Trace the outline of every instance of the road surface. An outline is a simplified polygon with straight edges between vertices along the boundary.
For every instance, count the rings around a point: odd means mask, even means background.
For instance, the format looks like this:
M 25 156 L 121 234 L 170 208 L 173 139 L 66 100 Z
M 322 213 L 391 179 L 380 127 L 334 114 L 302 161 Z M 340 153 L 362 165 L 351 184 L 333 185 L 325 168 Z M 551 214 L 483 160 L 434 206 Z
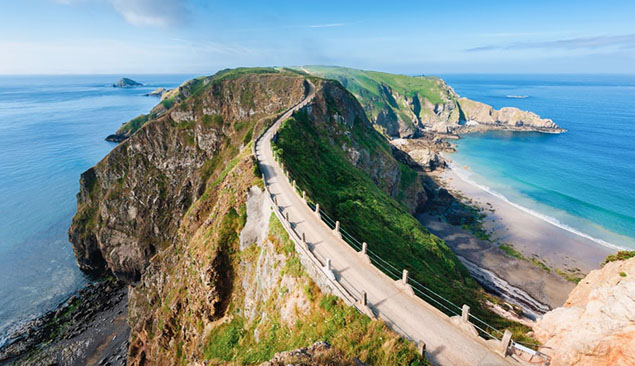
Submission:
M 288 215 L 289 221 L 299 235 L 305 234 L 309 248 L 319 258 L 330 258 L 336 279 L 358 299 L 362 290 L 367 292 L 369 307 L 394 330 L 415 341 L 422 340 L 426 345 L 426 356 L 433 363 L 439 365 L 518 365 L 509 357 L 504 358 L 489 348 L 485 341 L 467 334 L 452 323 L 447 316 L 423 301 L 408 294 L 392 280 L 365 260 L 317 217 L 315 213 L 303 202 L 285 176 L 280 166 L 275 162 L 271 144 L 271 140 L 283 121 L 289 118 L 294 111 L 310 103 L 315 93 L 315 88 L 311 84 L 304 100 L 286 113 L 273 124 L 257 142 L 255 149 L 257 158 L 271 194 L 276 197 L 277 205 L 283 208 L 283 215 Z

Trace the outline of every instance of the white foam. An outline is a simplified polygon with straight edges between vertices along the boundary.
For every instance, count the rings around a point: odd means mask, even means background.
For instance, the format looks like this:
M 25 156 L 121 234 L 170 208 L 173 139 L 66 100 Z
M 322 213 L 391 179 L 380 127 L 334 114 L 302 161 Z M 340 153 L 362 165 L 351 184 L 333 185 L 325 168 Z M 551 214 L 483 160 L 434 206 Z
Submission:
M 470 173 L 466 170 L 459 167 L 450 161 L 448 165 L 455 175 L 465 182 L 498 198 L 518 209 L 542 220 L 559 228 L 607 247 L 617 250 L 623 250 L 628 249 L 609 242 L 602 239 L 596 238 L 559 221 L 558 219 L 538 212 L 513 202 L 503 195 L 487 186 L 479 184 L 469 178 Z

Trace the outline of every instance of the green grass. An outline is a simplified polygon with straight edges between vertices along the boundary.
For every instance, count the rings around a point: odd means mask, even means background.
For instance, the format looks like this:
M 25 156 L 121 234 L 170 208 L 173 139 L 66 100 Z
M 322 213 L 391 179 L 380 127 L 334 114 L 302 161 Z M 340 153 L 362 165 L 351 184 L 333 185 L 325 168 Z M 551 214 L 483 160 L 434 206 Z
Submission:
M 135 131 L 148 121 L 150 115 L 144 114 L 141 115 L 131 120 L 125 124 L 121 127 L 121 132 L 129 132 L 131 133 Z
M 615 261 L 627 260 L 628 259 L 635 257 L 635 251 L 620 251 L 615 254 L 609 255 L 605 260 L 602 265 Z
M 376 117 L 381 109 L 388 108 L 395 109 L 405 123 L 411 120 L 404 112 L 404 106 L 399 106 L 392 97 L 382 91 L 382 85 L 386 85 L 398 94 L 412 98 L 416 95 L 424 97 L 434 104 L 443 103 L 446 93 L 439 78 L 434 77 L 416 76 L 416 77 L 404 75 L 354 69 L 342 67 L 324 66 L 306 66 L 298 70 L 305 69 L 313 75 L 328 79 L 337 80 L 346 88 L 357 97 L 371 117 Z
M 527 259 L 510 244 L 502 244 L 498 247 L 509 255 L 516 258 L 525 260 Z
M 307 276 L 294 249 L 294 245 L 279 220 L 272 214 L 269 223 L 269 234 L 268 239 L 272 244 L 277 255 L 284 256 L 286 262 L 282 270 L 282 275 L 288 274 L 294 277 L 309 302 L 304 313 L 294 322 L 282 319 L 279 310 L 285 298 L 289 293 L 289 289 L 283 288 L 272 292 L 269 298 L 259 303 L 259 316 L 251 320 L 245 319 L 239 308 L 235 308 L 228 322 L 215 327 L 207 334 L 203 349 L 204 358 L 215 363 L 231 362 L 237 364 L 258 364 L 272 358 L 275 353 L 308 346 L 318 341 L 326 341 L 350 357 L 358 357 L 370 365 L 428 365 L 426 361 L 418 355 L 413 345 L 395 335 L 380 321 L 372 321 L 366 316 L 359 313 L 355 308 L 347 306 L 335 296 L 322 294 L 318 287 Z M 241 256 L 245 260 L 256 261 L 261 249 L 254 245 L 252 251 Z M 242 305 L 242 299 L 237 299 L 237 303 Z M 256 331 L 259 335 L 257 340 Z
M 401 205 L 377 187 L 365 173 L 351 165 L 340 149 L 337 141 L 332 144 L 325 132 L 316 130 L 316 126 L 301 114 L 296 114 L 295 118 L 285 122 L 278 132 L 278 139 L 274 147 L 276 154 L 280 156 L 300 187 L 332 217 L 340 220 L 342 227 L 360 241 L 367 241 L 369 249 L 399 269 L 408 269 L 411 277 L 459 305 L 470 304 L 474 314 L 491 322 L 499 329 L 516 325 L 487 311 L 482 304 L 482 293 L 467 271 L 443 241 L 429 232 Z M 381 138 L 371 127 L 372 132 Z M 375 138 L 366 136 L 370 141 Z

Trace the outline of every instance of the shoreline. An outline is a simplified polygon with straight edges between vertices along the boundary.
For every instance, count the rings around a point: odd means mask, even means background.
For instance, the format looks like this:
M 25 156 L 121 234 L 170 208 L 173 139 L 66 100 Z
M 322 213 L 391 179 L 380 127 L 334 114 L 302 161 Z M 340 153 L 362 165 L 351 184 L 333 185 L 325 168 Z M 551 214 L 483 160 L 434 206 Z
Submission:
M 586 274 L 591 270 L 598 268 L 607 256 L 623 249 L 612 244 L 553 222 L 539 213 L 534 212 L 510 201 L 504 197 L 491 192 L 461 176 L 453 165 L 452 160 L 443 155 L 449 166 L 441 172 L 432 174 L 441 186 L 463 198 L 471 205 L 480 208 L 486 215 L 483 221 L 483 226 L 488 232 L 492 233 L 491 238 L 493 242 L 511 244 L 513 248 L 528 258 L 537 257 L 553 269 L 568 270 L 578 269 L 579 274 Z
M 482 226 L 490 235 L 488 240 L 479 239 L 466 228 L 451 224 L 437 214 L 427 213 L 416 215 L 417 219 L 433 233 L 445 241 L 468 269 L 472 275 L 484 288 L 510 302 L 522 307 L 528 319 L 535 319 L 547 311 L 563 305 L 576 283 L 572 280 L 582 278 L 590 271 L 599 267 L 606 257 L 616 250 L 576 234 L 530 213 L 505 199 L 462 178 L 452 167 L 451 161 L 444 156 L 449 167 L 428 174 L 441 187 L 445 188 L 460 201 L 478 209 L 483 215 Z M 507 246 L 500 248 L 501 243 Z

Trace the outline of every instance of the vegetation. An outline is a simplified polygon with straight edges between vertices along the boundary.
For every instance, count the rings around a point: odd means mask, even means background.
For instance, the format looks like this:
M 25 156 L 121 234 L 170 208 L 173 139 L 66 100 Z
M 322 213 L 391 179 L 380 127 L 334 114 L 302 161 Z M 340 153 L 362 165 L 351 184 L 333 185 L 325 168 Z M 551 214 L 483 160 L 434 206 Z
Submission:
M 336 137 L 322 130 L 302 113 L 295 113 L 294 118 L 285 122 L 278 132 L 278 138 L 274 145 L 275 154 L 281 157 L 290 173 L 311 199 L 319 203 L 328 215 L 339 220 L 343 229 L 359 240 L 367 242 L 369 249 L 398 269 L 408 269 L 411 277 L 456 304 L 469 304 L 475 315 L 485 319 L 498 329 L 517 325 L 492 313 L 483 306 L 483 292 L 444 242 L 429 232 L 401 205 L 377 187 L 366 173 L 355 167 L 349 162 Z M 377 144 L 382 146 L 369 151 L 381 151 L 387 143 L 373 128 L 367 128 L 360 123 L 355 123 L 351 133 L 361 145 Z M 399 275 L 392 272 L 393 279 Z M 524 332 L 529 329 L 521 326 Z
M 319 341 L 326 341 L 349 357 L 357 357 L 367 364 L 372 365 L 428 365 L 425 359 L 418 355 L 413 345 L 389 330 L 382 321 L 374 321 L 358 312 L 355 308 L 347 306 L 335 296 L 322 294 L 318 288 L 305 273 L 295 252 L 293 243 L 277 218 L 273 215 L 270 220 L 268 240 L 272 243 L 277 254 L 285 256 L 286 263 L 281 275 L 291 275 L 298 283 L 303 284 L 302 289 L 309 302 L 308 308 L 303 309 L 302 316 L 296 316 L 292 324 L 281 316 L 280 307 L 290 289 L 281 287 L 278 291 L 274 291 L 262 306 L 259 317 L 251 320 L 245 318 L 237 308 L 232 315 L 231 321 L 214 328 L 207 336 L 207 340 L 204 346 L 204 358 L 216 362 L 230 362 L 238 364 L 257 364 L 270 359 L 278 352 L 307 346 Z
M 611 262 L 625 260 L 635 257 L 635 251 L 619 251 L 615 254 L 609 255 L 605 260 L 602 265 L 604 265 Z
M 142 114 L 123 125 L 120 130 L 122 132 L 133 132 L 140 128 L 140 127 L 148 121 L 149 117 L 150 116 L 146 114 Z
M 339 67 L 323 66 L 307 66 L 297 69 L 298 71 L 307 72 L 313 75 L 338 81 L 348 90 L 355 95 L 369 117 L 374 121 L 382 112 L 398 118 L 404 123 L 411 126 L 415 123 L 410 116 L 413 113 L 421 117 L 420 113 L 426 113 L 418 103 L 411 105 L 403 100 L 395 100 L 393 93 L 397 94 L 411 100 L 417 97 L 428 100 L 431 104 L 441 104 L 449 96 L 441 79 L 434 77 L 401 75 Z

